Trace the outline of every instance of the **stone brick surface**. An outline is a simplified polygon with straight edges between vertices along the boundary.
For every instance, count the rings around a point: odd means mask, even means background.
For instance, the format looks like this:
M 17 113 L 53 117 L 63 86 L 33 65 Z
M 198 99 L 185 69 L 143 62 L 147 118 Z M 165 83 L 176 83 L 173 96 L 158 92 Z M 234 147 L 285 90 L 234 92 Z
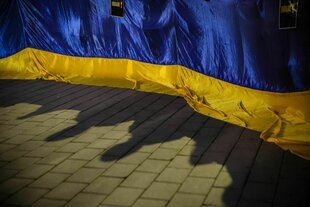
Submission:
M 113 165 L 108 169 L 104 172 L 104 175 L 108 176 L 117 177 L 127 177 L 137 166 L 138 165 L 128 164 L 117 163 Z
M 38 158 L 34 158 L 22 157 L 20 158 L 19 158 L 11 162 L 5 166 L 4 167 L 4 168 L 11 169 L 21 170 L 26 168 L 30 166 L 34 163 L 38 161 L 40 159 Z
M 17 177 L 30 178 L 36 179 L 38 178 L 53 168 L 53 166 L 49 165 L 44 165 L 34 164 L 36 165 L 31 165 L 31 166 L 23 170 L 19 173 L 15 176 Z
M 162 171 L 168 164 L 170 162 L 163 160 L 157 160 L 147 159 L 136 169 L 139 171 L 150 172 L 154 173 L 158 173 Z
M 135 164 L 139 164 L 143 162 L 150 154 L 148 153 L 137 152 L 133 152 L 132 154 L 127 155 L 120 159 L 119 159 L 118 163 L 124 163 Z
M 47 198 L 53 199 L 57 199 L 70 200 L 71 199 L 83 189 L 86 185 L 87 184 L 75 183 L 63 182 L 47 194 L 44 196 Z
M 152 153 L 150 157 L 151 159 L 166 160 L 171 160 L 177 155 L 178 151 L 177 149 L 171 149 L 159 148 L 157 149 Z
M 95 207 L 99 205 L 101 201 L 105 199 L 106 196 L 102 195 L 93 194 L 85 193 L 79 193 L 79 194 L 75 196 L 72 200 L 65 205 L 67 207 Z
M 183 183 L 179 191 L 185 193 L 202 194 L 207 195 L 211 188 L 214 182 L 214 179 L 208 178 L 186 177 L 188 178 L 183 182 Z
M 72 154 L 70 153 L 53 152 L 51 153 L 45 157 L 43 158 L 39 161 L 36 163 L 42 164 L 46 164 L 55 165 L 60 163 L 70 156 Z
M 150 207 L 165 207 L 167 203 L 167 201 L 160 200 L 146 199 L 138 199 L 134 205 L 132 206 L 135 207 L 147 207 L 145 206 Z
M 156 180 L 159 181 L 163 182 L 167 182 L 182 183 L 186 178 L 190 171 L 191 170 L 186 169 L 168 168 L 166 168 L 159 176 Z
M 144 191 L 141 189 L 127 188 L 119 187 L 114 191 L 105 199 L 103 203 L 105 204 L 117 206 L 129 206 L 133 204 L 142 193 Z
M 45 189 L 26 188 L 22 190 L 15 194 L 6 201 L 6 203 L 11 204 L 17 205 L 28 206 L 35 202 L 36 201 L 41 197 L 49 191 Z
M 73 182 L 90 183 L 91 182 L 95 179 L 100 175 L 102 174 L 103 170 L 101 169 L 83 168 L 82 168 L 77 171 L 70 177 L 66 181 Z
M 6 169 L 0 169 L 0 182 L 2 182 L 6 180 L 11 177 L 12 177 L 18 173 L 19 172 L 18 170 Z
M 99 177 L 87 186 L 84 190 L 85 192 L 92 193 L 106 194 L 110 194 L 123 180 L 122 178 L 106 177 Z
M 141 188 L 147 188 L 153 181 L 156 178 L 157 174 L 150 173 L 138 172 L 134 172 L 128 177 L 127 177 L 121 185 L 122 186 L 126 187 Z
M 86 148 L 84 149 L 83 149 L 79 151 L 72 156 L 71 155 L 71 159 L 90 160 L 91 160 L 95 157 L 101 152 L 103 151 L 99 149 L 90 149 Z
M 74 153 L 82 149 L 88 145 L 87 143 L 68 143 L 66 144 L 62 147 L 56 150 L 59 152 L 65 152 Z
M 32 205 L 32 207 L 63 207 L 65 205 L 66 201 L 59 200 L 47 199 L 43 198 L 39 200 Z
M 50 189 L 54 188 L 63 182 L 64 182 L 65 179 L 69 177 L 70 176 L 66 174 L 52 173 L 48 173 L 44 175 L 43 176 L 36 180 L 31 184 L 30 183 L 30 187 L 45 188 Z
M 202 195 L 193 195 L 181 193 L 177 193 L 172 199 L 169 203 L 168 206 L 169 207 L 182 207 L 180 206 L 187 207 L 185 206 L 192 207 L 200 207 L 202 204 L 204 200 L 204 196 Z
M 83 166 L 87 163 L 87 161 L 81 160 L 74 160 L 68 159 L 58 165 L 54 168 L 53 167 L 52 172 L 65 173 L 73 173 L 80 169 Z
M 3 194 L 11 194 L 16 192 L 21 189 L 33 181 L 31 179 L 15 178 L 11 178 L 0 184 L 0 193 Z
M 170 200 L 179 187 L 179 184 L 170 183 L 158 182 L 154 182 L 145 192 L 142 196 L 142 197 L 146 198 L 150 198 L 166 200 Z
M 272 143 L 264 142 L 259 138 L 259 133 L 195 113 L 182 98 L 157 94 L 139 92 L 126 89 L 77 85 L 46 81 L 0 80 L 0 95 L 4 102 L 0 107 L 0 206 L 31 206 L 38 207 L 83 206 L 114 207 L 118 206 L 149 207 L 176 206 L 181 207 L 242 206 L 309 206 L 310 167 L 309 162 L 281 149 Z
M 205 201 L 204 204 L 208 205 L 219 206 L 236 206 L 237 203 L 240 196 L 240 192 L 238 190 L 234 190 L 222 188 L 212 188 Z

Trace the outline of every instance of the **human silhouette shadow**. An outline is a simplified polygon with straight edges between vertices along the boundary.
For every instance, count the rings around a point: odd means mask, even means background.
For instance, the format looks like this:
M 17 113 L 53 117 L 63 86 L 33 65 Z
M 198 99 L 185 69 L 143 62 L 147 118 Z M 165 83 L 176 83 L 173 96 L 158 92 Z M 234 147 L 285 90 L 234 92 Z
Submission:
M 190 176 L 195 176 L 214 179 L 215 181 L 209 193 L 214 194 L 221 192 L 222 197 L 218 203 L 210 203 L 210 205 L 237 206 L 246 206 L 245 198 L 253 199 L 251 194 L 246 193 L 251 191 L 256 180 L 268 184 L 276 182 L 281 183 L 278 179 L 279 174 L 286 178 L 295 175 L 297 170 L 302 181 L 308 180 L 309 165 L 299 158 L 276 148 L 272 144 L 262 143 L 258 137 L 258 133 L 206 117 L 197 113 L 190 109 L 182 98 L 164 95 L 138 92 L 125 89 L 115 89 L 102 87 L 80 86 L 43 81 L 14 81 L 10 84 L 1 81 L 1 96 L 0 107 L 6 108 L 22 103 L 36 104 L 42 106 L 36 110 L 21 116 L 18 120 L 28 120 L 38 116 L 63 110 L 76 110 L 79 114 L 74 118 L 68 118 L 73 120 L 77 123 L 45 137 L 47 142 L 57 141 L 74 137 L 78 137 L 92 128 L 108 127 L 108 130 L 101 134 L 101 139 L 117 140 L 116 143 L 104 149 L 101 158 L 101 162 L 116 161 L 136 153 L 144 147 L 153 146 L 160 148 L 176 150 L 177 154 L 168 159 L 172 161 L 177 156 L 186 157 L 189 165 L 193 167 Z M 294 194 L 292 189 L 290 203 L 299 202 L 300 206 L 305 206 L 304 200 L 298 199 L 303 190 Z M 294 171 L 287 172 L 286 167 L 284 172 L 279 172 L 284 159 L 288 159 L 288 167 L 294 165 Z M 282 203 L 281 197 L 271 201 L 267 200 L 262 201 L 262 205 Z M 229 177 L 229 182 L 221 181 L 221 176 L 225 178 L 225 175 Z M 265 189 L 257 189 L 255 193 L 262 194 Z M 186 146 L 188 150 L 181 153 Z M 276 189 L 272 191 L 267 193 L 275 193 Z M 264 172 L 262 176 L 260 172 Z

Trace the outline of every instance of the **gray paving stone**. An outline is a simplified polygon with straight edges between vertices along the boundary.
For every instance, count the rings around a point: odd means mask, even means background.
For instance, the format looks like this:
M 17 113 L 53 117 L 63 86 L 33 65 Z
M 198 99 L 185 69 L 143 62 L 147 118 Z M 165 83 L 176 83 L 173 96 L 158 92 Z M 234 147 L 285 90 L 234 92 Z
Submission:
M 157 175 L 157 174 L 150 173 L 138 172 L 134 172 L 128 177 L 127 177 L 121 185 L 122 186 L 126 187 L 141 188 L 146 188 L 153 182 Z
M 170 163 L 168 167 L 179 168 L 184 168 L 189 169 L 193 168 L 196 163 L 197 163 L 198 159 L 198 157 L 188 156 L 176 156 Z
M 155 151 L 160 145 L 159 143 L 157 144 L 145 144 L 141 143 L 143 144 L 137 144 L 136 147 L 133 148 L 133 151 L 136 152 L 142 152 L 151 153 Z
M 181 137 L 175 140 L 168 140 L 163 143 L 162 143 L 160 147 L 163 148 L 180 149 L 181 149 L 192 139 L 188 137 L 180 136 Z
M 27 141 L 31 140 L 34 137 L 30 135 L 26 135 L 20 134 L 21 135 L 16 135 L 16 136 L 5 141 L 5 143 L 12 144 L 22 144 Z
M 127 177 L 137 166 L 138 165 L 128 164 L 116 163 L 113 165 L 106 171 L 104 173 L 105 176 L 120 177 Z
M 8 138 L 12 138 L 17 135 L 22 134 L 24 130 L 20 129 L 17 129 L 19 128 L 15 126 L 15 127 L 9 129 L 3 130 L 1 132 L 1 137 Z M 14 119 L 16 120 L 8 121 L 5 122 L 8 124 L 10 124 L 11 121 L 11 124 L 17 124 L 18 120 Z
M 3 202 L 10 196 L 8 195 L 0 194 L 0 203 L 5 203 Z M 2 204 L 2 205 L 3 205 L 4 204 Z
M 86 131 L 86 133 L 97 134 L 102 135 L 111 130 L 114 126 L 103 126 L 97 127 L 99 126 L 94 126 L 90 128 Z
M 118 163 L 122 163 L 135 164 L 139 164 L 141 163 L 148 158 L 150 154 L 149 153 L 135 152 L 134 153 L 127 155 L 126 155 L 122 158 L 118 160 Z
M 0 168 L 2 168 L 5 164 L 6 166 L 8 162 L 4 161 L 0 161 Z
M 278 206 L 276 205 L 272 205 L 272 203 L 268 202 L 253 200 L 247 200 L 241 199 L 239 203 L 238 202 L 238 207 L 250 207 L 248 206 L 255 207 L 267 207 Z M 286 204 L 284 205 L 279 206 L 279 207 L 286 206 L 291 206 Z M 295 204 L 291 205 L 294 206 L 294 205 Z
M 87 162 L 88 161 L 80 160 L 74 160 L 68 159 L 58 165 L 53 169 L 52 168 L 52 172 L 65 173 L 69 173 L 71 174 L 75 172 L 85 165 Z
M 11 178 L 0 184 L 0 193 L 3 194 L 11 194 L 16 192 L 21 189 L 33 181 L 30 179 L 15 178 Z
M 47 199 L 42 198 L 42 199 L 39 200 L 32 205 L 32 207 L 63 207 L 66 203 L 66 201 L 59 200 Z
M 238 190 L 229 189 L 221 188 L 212 188 L 205 201 L 204 204 L 208 205 L 221 206 L 236 206 L 237 203 L 240 196 L 240 191 Z
M 21 150 L 15 148 L 5 152 L 0 155 L 0 161 L 12 161 L 21 157 L 27 153 L 29 151 Z
M 120 139 L 127 135 L 129 133 L 126 131 L 120 131 L 116 130 L 112 130 L 110 131 L 105 134 L 104 134 L 102 138 L 116 139 Z
M 56 147 L 58 148 L 63 146 L 68 143 L 72 142 L 74 138 L 72 137 L 59 137 L 55 140 L 52 140 L 44 144 L 44 146 L 51 147 Z M 50 131 L 51 134 L 48 135 L 43 138 L 44 141 L 49 137 L 54 135 L 56 133 L 62 130 L 56 130 L 56 131 L 51 133 Z M 37 136 L 37 138 L 38 140 L 40 136 Z
M 179 190 L 179 192 L 188 193 L 198 194 L 202 194 L 207 195 L 211 188 L 214 182 L 214 179 L 208 178 L 207 178 L 188 177 L 186 179 Z
M 12 149 L 13 148 L 14 148 L 18 145 L 12 144 L 7 144 L 1 143 L 0 146 L 0 154 L 3 153 L 4 153 Z M 3 160 L 1 158 L 4 156 L 0 155 L 0 159 Z
M 47 194 L 45 196 L 46 198 L 57 199 L 69 200 L 71 199 L 83 189 L 86 185 L 87 184 L 76 183 L 72 183 L 64 182 L 59 185 Z
M 38 135 L 50 129 L 50 127 L 37 126 L 35 127 L 30 129 L 24 130 L 23 131 L 24 134 L 29 135 Z
M 150 172 L 155 173 L 159 173 L 168 165 L 169 161 L 159 160 L 146 159 L 137 169 L 137 171 Z
M 83 134 L 73 140 L 73 142 L 91 143 L 97 140 L 100 136 L 99 134 L 83 133 Z
M 30 166 L 34 163 L 40 159 L 38 158 L 32 158 L 22 157 L 17 159 L 12 162 L 11 162 L 5 166 L 3 167 L 9 169 L 14 169 L 21 170 L 26 168 Z
M 252 182 L 270 183 L 276 183 L 277 181 L 277 177 L 279 176 L 279 172 L 280 168 L 274 169 L 277 167 L 273 168 L 270 168 L 266 167 L 266 168 L 259 166 L 255 166 L 255 164 L 253 168 L 252 166 L 251 172 L 249 177 L 249 181 Z M 262 170 L 263 169 L 265 170 Z
M 24 189 L 15 194 L 6 201 L 7 203 L 17 205 L 28 206 L 35 202 L 36 201 L 41 197 L 49 191 L 45 189 L 28 188 L 24 188 Z
M 254 162 L 255 157 L 257 150 L 259 146 L 260 145 L 256 144 L 256 150 L 243 149 L 241 150 L 233 150 L 230 155 L 225 164 L 226 168 L 231 172 L 238 172 L 245 173 L 249 172 L 253 162 Z
M 206 122 L 204 126 L 207 127 L 215 127 L 220 128 L 224 126 L 225 125 L 225 121 L 224 123 L 223 121 L 212 118 L 209 118 L 207 122 Z
M 206 177 L 213 178 L 217 177 L 217 176 L 221 170 L 223 166 L 220 164 L 214 163 L 210 163 L 208 164 L 202 164 L 195 166 L 191 173 L 190 172 L 190 176 L 201 177 Z
M 155 182 L 144 192 L 145 193 L 141 196 L 145 198 L 150 198 L 166 200 L 170 200 L 175 193 L 179 187 L 179 184 L 169 183 L 165 183 Z
M 202 204 L 204 200 L 204 196 L 202 195 L 193 195 L 181 193 L 177 193 L 172 199 L 169 203 L 168 206 L 169 207 L 200 207 Z
M 115 146 L 105 151 L 103 155 L 103 157 L 106 161 L 106 159 L 104 158 L 109 157 L 107 158 L 112 157 L 117 157 L 119 158 L 125 156 L 132 148 L 132 146 L 128 145 L 118 145 L 120 146 Z
M 0 182 L 2 182 L 6 180 L 11 177 L 12 177 L 18 173 L 19 172 L 18 170 L 6 169 L 0 169 Z
M 108 168 L 113 164 L 115 163 L 115 160 L 119 159 L 116 157 L 109 157 L 105 156 L 105 159 L 107 160 L 102 160 L 102 156 L 100 155 L 96 157 L 90 161 L 85 165 L 85 167 L 100 168 L 104 169 Z
M 102 169 L 83 168 L 82 168 L 81 168 L 70 177 L 66 181 L 73 182 L 90 183 L 100 175 L 102 174 L 104 170 Z
M 44 146 L 40 146 L 40 147 L 26 154 L 25 156 L 30 157 L 45 157 L 57 149 L 56 147 L 50 147 Z
M 202 155 L 206 149 L 206 147 L 197 146 L 193 145 L 186 145 L 178 154 L 178 155 L 198 157 Z
M 66 144 L 62 147 L 56 150 L 59 152 L 65 152 L 74 153 L 81 150 L 82 149 L 88 145 L 87 143 L 68 143 Z
M 196 201 L 192 196 L 197 197 L 206 196 L 205 202 L 196 206 L 236 206 L 236 200 L 240 200 L 237 206 L 304 206 L 308 206 L 309 178 L 310 169 L 308 162 L 280 149 L 273 144 L 261 141 L 258 133 L 222 122 L 196 113 L 179 98 L 154 94 L 145 96 L 153 97 L 146 105 L 141 96 L 132 95 L 139 92 L 122 90 L 122 94 L 130 93 L 130 102 L 118 97 L 119 89 L 109 89 L 111 102 L 123 101 L 104 111 L 100 106 L 90 112 L 103 112 L 92 115 L 81 100 L 90 100 L 91 106 L 106 100 L 103 92 L 96 99 L 94 94 L 89 98 L 87 93 L 102 90 L 91 86 L 74 86 L 75 91 L 67 91 L 67 95 L 58 97 L 57 101 L 73 108 L 55 111 L 21 120 L 17 118 L 35 111 L 40 106 L 21 103 L 7 107 L 0 107 L 0 183 L 0 204 L 4 205 L 5 199 L 14 200 L 11 205 L 56 206 L 83 206 L 83 202 L 89 201 L 90 206 L 94 200 L 94 206 L 108 207 L 122 206 L 117 204 L 101 203 L 87 196 L 110 197 L 116 188 L 120 189 L 147 190 L 133 195 L 128 205 L 126 195 L 121 200 L 125 205 L 142 206 L 194 206 Z M 81 167 L 108 172 L 105 176 L 99 176 L 89 184 L 81 187 L 80 191 L 64 198 L 49 199 L 37 197 L 40 193 L 24 197 L 28 188 L 44 192 L 60 186 L 73 174 L 77 175 Z M 54 91 L 55 86 L 61 91 L 65 91 L 60 83 L 46 82 L 47 91 L 41 84 L 32 85 L 38 81 L 23 82 L 12 81 L 11 87 L 16 91 L 30 87 L 23 92 L 30 101 L 36 101 L 44 94 Z M 156 182 L 146 175 L 164 174 L 166 167 L 193 171 L 180 183 Z M 38 161 L 32 162 L 32 158 L 43 158 L 54 153 L 71 153 L 73 160 L 66 157 L 58 163 L 42 164 Z M 76 125 L 78 115 L 80 120 L 88 120 L 69 130 L 57 140 L 46 142 L 47 138 L 69 127 Z M 102 118 L 114 115 L 110 120 L 118 124 L 102 126 L 110 121 L 102 122 Z M 135 153 L 153 153 L 148 157 L 134 157 Z M 170 186 L 170 191 L 162 187 L 155 188 L 157 184 Z M 103 150 L 121 144 L 117 150 Z M 68 187 L 61 194 L 65 194 L 73 190 Z M 35 89 L 37 95 L 31 98 L 31 92 Z M 87 88 L 83 94 L 75 93 Z M 73 181 L 80 182 L 79 175 Z M 50 173 L 52 166 L 54 171 L 60 173 Z M 241 198 L 240 191 L 243 187 L 243 193 Z M 50 127 L 41 127 L 36 125 L 45 125 Z M 121 159 L 127 152 L 131 153 Z M 47 101 L 44 106 L 50 107 Z M 22 100 L 22 96 L 14 99 Z M 93 126 L 84 131 L 85 127 Z M 144 107 L 153 102 L 150 107 Z M 76 100 L 72 98 L 82 96 Z M 80 176 L 84 180 L 83 172 Z M 175 189 L 169 185 L 176 185 Z M 114 200 L 120 198 L 115 195 Z
M 31 122 L 25 121 L 17 125 L 17 128 L 22 130 L 26 130 L 30 128 L 34 128 L 38 126 L 38 123 L 36 122 Z
M 45 188 L 50 189 L 54 188 L 64 181 L 65 179 L 69 177 L 69 175 L 65 174 L 51 173 L 47 173 L 38 179 L 33 182 L 30 186 L 30 187 Z
M 65 121 L 65 119 L 55 118 L 51 118 L 49 119 L 48 119 L 40 123 L 40 126 L 52 127 L 57 125 L 60 124 L 60 123 Z
M 83 149 L 79 151 L 72 156 L 71 155 L 71 159 L 90 160 L 91 160 L 97 156 L 98 154 L 102 152 L 102 150 L 98 149 L 90 149 L 86 148 L 84 149 Z
M 156 180 L 159 181 L 167 182 L 182 183 L 186 178 L 190 171 L 189 169 L 184 169 L 170 168 L 166 168 L 157 178 Z
M 6 141 L 7 140 L 9 139 L 5 138 L 1 138 L 0 136 L 0 143 L 2 143 Z
M 140 200 L 139 198 L 133 206 L 134 207 L 165 207 L 167 203 L 167 201 L 160 200 L 148 199 L 143 199 L 141 198 Z
M 177 155 L 178 151 L 179 150 L 173 149 L 169 149 L 159 148 L 157 149 L 152 153 L 150 157 L 151 159 L 166 160 L 171 160 Z
M 47 156 L 43 158 L 39 161 L 37 163 L 41 164 L 45 164 L 56 165 L 60 163 L 66 159 L 72 154 L 70 153 L 54 152 L 51 153 L 47 155 Z
M 116 141 L 111 139 L 98 139 L 100 140 L 96 140 L 86 147 L 91 148 L 106 149 L 112 146 Z
M 225 161 L 229 154 L 229 152 L 217 151 L 209 151 L 209 150 L 205 152 L 200 159 L 198 164 L 202 165 L 205 164 L 213 163 L 224 164 Z
M 21 171 L 21 172 L 16 175 L 16 177 L 29 178 L 37 179 L 38 178 L 49 171 L 49 170 L 53 168 L 53 166 L 49 165 L 40 165 L 34 164 L 36 165 L 31 165 L 31 166 Z
M 106 196 L 104 195 L 100 195 L 85 193 L 80 193 L 74 197 L 69 203 L 64 206 L 69 207 L 95 207 L 99 205 L 101 201 L 105 199 Z
M 222 171 L 218 176 L 215 181 L 214 185 L 215 187 L 230 188 L 237 188 L 241 189 L 243 186 L 247 178 L 247 173 L 239 173 Z
M 142 193 L 143 191 L 142 189 L 138 189 L 128 188 L 119 187 L 114 191 L 104 200 L 103 204 L 113 205 L 120 206 L 131 206 L 137 199 Z
M 123 180 L 122 178 L 106 177 L 99 177 L 95 180 L 84 189 L 84 192 L 93 193 L 106 194 L 110 194 Z
M 298 178 L 296 179 L 279 179 L 278 184 L 276 191 L 276 194 L 273 201 L 273 205 L 277 207 L 286 206 L 309 206 L 309 182 L 308 182 L 303 179 Z
M 256 183 L 248 182 L 245 187 L 243 191 L 242 198 L 246 200 L 255 200 L 267 202 L 271 202 L 273 198 L 273 197 L 276 187 L 274 184 Z

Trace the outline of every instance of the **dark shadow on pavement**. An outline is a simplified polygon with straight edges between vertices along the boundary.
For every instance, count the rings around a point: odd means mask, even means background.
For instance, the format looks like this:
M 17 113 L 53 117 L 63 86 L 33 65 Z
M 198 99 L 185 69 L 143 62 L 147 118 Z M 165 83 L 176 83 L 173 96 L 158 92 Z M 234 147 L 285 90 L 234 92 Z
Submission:
M 255 203 L 259 206 L 289 206 L 293 205 L 304 206 L 309 205 L 309 199 L 304 200 L 309 194 L 309 162 L 281 150 L 272 144 L 268 143 L 262 143 L 258 137 L 258 133 L 218 121 L 196 113 L 188 107 L 182 98 L 156 94 L 137 92 L 125 89 L 115 89 L 103 87 L 81 86 L 43 81 L 13 81 L 9 82 L 1 81 L 0 98 L 0 107 L 9 107 L 19 103 L 28 103 L 42 106 L 35 111 L 21 117 L 20 120 L 30 119 L 39 115 L 62 110 L 77 110 L 78 114 L 75 119 L 76 124 L 46 137 L 46 141 L 51 142 L 79 136 L 88 130 L 95 127 L 111 127 L 106 132 L 102 132 L 101 139 L 119 140 L 115 144 L 103 150 L 101 157 L 102 162 L 111 161 L 117 161 L 138 151 L 145 146 L 157 145 L 164 149 L 172 149 L 178 152 L 174 155 L 167 159 L 171 161 L 177 156 L 188 157 L 188 162 L 193 168 L 189 176 L 214 179 L 205 203 L 211 205 L 238 206 L 246 206 Z M 221 200 L 212 199 L 221 194 Z M 186 145 L 187 150 L 183 150 Z

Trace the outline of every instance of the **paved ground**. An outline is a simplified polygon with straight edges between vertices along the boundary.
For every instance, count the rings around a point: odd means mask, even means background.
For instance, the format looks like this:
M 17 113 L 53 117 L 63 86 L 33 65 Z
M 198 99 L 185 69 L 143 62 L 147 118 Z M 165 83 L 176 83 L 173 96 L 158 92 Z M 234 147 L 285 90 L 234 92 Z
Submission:
M 74 85 L 45 81 L 8 81 L 0 81 L 0 198 L 1 206 L 37 206 L 50 207 L 59 206 L 86 207 L 99 206 L 103 207 L 114 206 L 155 207 L 167 206 L 171 207 L 222 206 L 309 206 L 310 184 L 310 162 L 283 151 L 273 144 L 260 141 L 258 133 L 206 117 L 196 113 L 186 105 L 182 98 L 113 88 Z

